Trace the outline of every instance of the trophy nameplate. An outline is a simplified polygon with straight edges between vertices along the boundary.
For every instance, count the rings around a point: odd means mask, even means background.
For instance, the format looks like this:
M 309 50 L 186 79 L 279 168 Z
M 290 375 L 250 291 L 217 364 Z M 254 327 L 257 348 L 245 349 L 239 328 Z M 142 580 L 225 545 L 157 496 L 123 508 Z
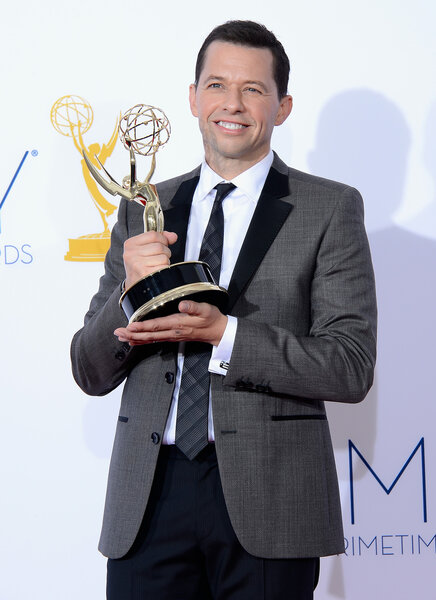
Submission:
M 171 130 L 169 122 L 164 112 L 153 106 L 138 104 L 133 107 L 122 116 L 119 125 L 119 136 L 124 146 L 130 152 L 130 176 L 123 179 L 123 186 L 119 185 L 97 159 L 110 181 L 106 180 L 92 163 L 84 150 L 83 155 L 89 170 L 96 181 L 107 191 L 113 195 L 118 195 L 127 200 L 136 202 L 143 206 L 144 231 L 155 231 L 162 232 L 164 228 L 164 219 L 156 188 L 150 181 L 156 162 L 155 154 L 169 139 Z M 208 265 L 200 260 L 172 264 L 142 278 L 121 295 L 120 304 L 130 323 L 168 315 L 178 312 L 178 303 L 184 299 L 191 299 L 197 302 L 207 302 L 216 306 L 225 314 L 228 300 L 227 291 L 215 282 Z M 151 168 L 145 180 L 141 182 L 136 179 L 136 161 L 135 154 L 152 157 Z

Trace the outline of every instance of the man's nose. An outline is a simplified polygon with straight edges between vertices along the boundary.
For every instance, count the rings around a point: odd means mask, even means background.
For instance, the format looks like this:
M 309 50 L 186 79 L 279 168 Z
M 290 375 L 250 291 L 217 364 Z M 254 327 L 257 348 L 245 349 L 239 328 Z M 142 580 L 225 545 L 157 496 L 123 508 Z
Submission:
M 224 102 L 224 108 L 228 110 L 231 113 L 243 112 L 244 108 L 242 93 L 239 89 L 229 88 L 227 91 Z

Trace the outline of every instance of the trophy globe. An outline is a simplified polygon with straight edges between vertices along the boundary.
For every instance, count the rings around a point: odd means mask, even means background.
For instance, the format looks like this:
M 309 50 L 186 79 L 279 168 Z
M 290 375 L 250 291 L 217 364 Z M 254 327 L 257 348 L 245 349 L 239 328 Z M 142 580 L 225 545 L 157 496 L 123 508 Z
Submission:
M 133 148 L 134 153 L 146 156 L 155 155 L 159 148 L 167 143 L 171 134 L 171 127 L 168 119 L 164 112 L 160 109 L 150 105 L 138 104 L 131 108 L 122 116 L 119 126 L 119 131 L 120 139 L 126 149 Z
M 81 136 L 90 129 L 94 118 L 92 106 L 86 100 L 79 96 L 73 95 L 68 95 L 60 98 L 56 101 L 52 107 L 50 116 L 52 124 L 57 132 L 65 136 L 71 137 L 80 130 Z

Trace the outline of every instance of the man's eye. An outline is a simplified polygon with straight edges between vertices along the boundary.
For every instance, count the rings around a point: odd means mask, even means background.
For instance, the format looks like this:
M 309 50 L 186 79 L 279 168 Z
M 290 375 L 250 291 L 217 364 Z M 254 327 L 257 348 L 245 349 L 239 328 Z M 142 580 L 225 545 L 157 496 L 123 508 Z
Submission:
M 219 83 L 214 82 L 214 83 L 209 84 L 209 88 L 220 88 L 221 86 L 221 84 Z
M 251 87 L 248 87 L 247 89 L 246 87 L 247 91 L 254 93 L 259 93 L 260 95 L 261 91 L 259 89 Z

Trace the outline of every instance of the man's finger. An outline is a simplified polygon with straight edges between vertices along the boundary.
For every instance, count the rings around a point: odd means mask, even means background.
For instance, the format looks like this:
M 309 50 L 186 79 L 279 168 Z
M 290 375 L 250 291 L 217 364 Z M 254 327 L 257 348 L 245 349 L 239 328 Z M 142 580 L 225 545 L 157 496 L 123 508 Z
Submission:
M 198 303 L 194 301 L 190 300 L 185 300 L 180 302 L 178 308 L 181 313 L 200 316 L 204 314 L 205 310 L 209 305 L 205 303 Z
M 169 245 L 170 245 L 174 244 L 177 240 L 178 236 L 175 232 L 170 232 L 165 230 L 163 233 L 164 235 L 167 239 Z
M 180 319 L 180 315 L 177 313 L 172 315 L 167 316 L 143 321 L 135 322 L 131 323 L 127 325 L 126 330 L 133 333 L 150 332 L 170 330 L 179 325 Z

